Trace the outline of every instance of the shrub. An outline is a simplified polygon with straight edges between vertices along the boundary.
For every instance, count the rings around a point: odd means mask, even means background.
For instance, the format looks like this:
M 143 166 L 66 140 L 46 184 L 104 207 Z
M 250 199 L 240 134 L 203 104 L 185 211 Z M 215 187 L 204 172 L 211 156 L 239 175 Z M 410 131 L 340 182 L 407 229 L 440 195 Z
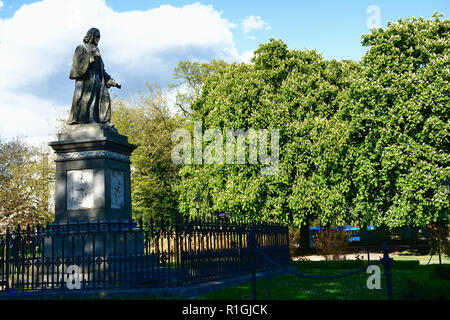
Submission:
M 332 260 L 338 260 L 345 259 L 345 254 L 347 251 L 349 244 L 349 235 L 345 232 L 329 229 L 328 228 L 318 232 L 314 240 L 313 240 L 319 254 L 324 256 L 327 261 L 330 257 L 330 255 Z
M 406 299 L 432 300 L 441 299 L 445 300 L 450 299 L 450 283 L 449 279 L 450 271 L 450 266 L 446 265 L 438 266 L 440 265 L 434 265 L 432 266 L 424 266 L 420 268 L 420 273 L 416 272 L 407 278 L 407 285 L 402 294 L 403 298 Z

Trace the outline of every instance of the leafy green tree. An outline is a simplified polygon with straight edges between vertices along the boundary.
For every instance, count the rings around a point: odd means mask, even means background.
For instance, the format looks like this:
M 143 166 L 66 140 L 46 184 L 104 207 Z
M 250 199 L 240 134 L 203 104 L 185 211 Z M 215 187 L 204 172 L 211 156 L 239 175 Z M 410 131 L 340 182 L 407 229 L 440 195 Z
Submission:
M 0 233 L 3 233 L 7 227 L 15 227 L 20 224 L 24 227 L 28 224 L 34 227 L 37 223 L 44 224 L 52 221 L 54 217 L 53 208 L 54 173 L 55 169 L 54 163 L 48 147 L 31 147 L 23 141 L 18 138 L 5 142 L 0 142 Z
M 280 147 L 279 172 L 274 175 L 261 175 L 262 164 L 253 165 L 241 164 L 186 165 L 180 170 L 181 182 L 177 187 L 180 211 L 184 214 L 196 214 L 192 200 L 197 194 L 205 201 L 202 203 L 204 214 L 217 210 L 230 210 L 235 216 L 259 220 L 271 220 L 288 222 L 297 227 L 306 226 L 312 218 L 318 217 L 325 223 L 345 220 L 347 212 L 346 197 L 350 183 L 341 165 L 346 155 L 348 128 L 342 120 L 336 117 L 342 97 L 360 69 L 357 63 L 350 61 L 326 61 L 315 51 L 288 50 L 284 42 L 272 39 L 269 43 L 261 45 L 256 52 L 251 64 L 221 64 L 206 78 L 200 95 L 192 105 L 192 120 L 202 120 L 204 131 L 208 128 L 231 129 L 280 129 L 279 143 Z
M 450 176 L 449 136 L 450 132 L 449 107 L 449 92 L 450 20 L 441 18 L 436 12 L 431 19 L 415 18 L 389 23 L 386 29 L 373 29 L 371 33 L 362 37 L 364 45 L 370 48 L 362 60 L 363 68 L 360 80 L 354 82 L 349 92 L 348 101 L 342 109 L 341 116 L 351 123 L 350 130 L 348 166 L 351 167 L 351 192 L 348 199 L 353 217 L 380 225 L 382 224 L 392 227 L 407 225 L 423 226 L 436 221 L 448 223 L 450 206 L 441 184 L 444 179 Z
M 178 173 L 179 167 L 172 163 L 171 152 L 173 145 L 171 138 L 172 132 L 184 125 L 184 120 L 178 116 L 171 116 L 167 97 L 158 86 L 152 87 L 148 83 L 148 90 L 139 94 L 137 98 L 121 99 L 115 100 L 113 105 L 112 122 L 121 134 L 128 136 L 129 142 L 137 146 L 131 156 L 131 181 L 133 212 L 134 219 L 142 217 L 147 222 L 150 218 L 157 219 L 174 219 L 177 215 L 177 196 L 173 190 L 174 185 L 179 181 Z

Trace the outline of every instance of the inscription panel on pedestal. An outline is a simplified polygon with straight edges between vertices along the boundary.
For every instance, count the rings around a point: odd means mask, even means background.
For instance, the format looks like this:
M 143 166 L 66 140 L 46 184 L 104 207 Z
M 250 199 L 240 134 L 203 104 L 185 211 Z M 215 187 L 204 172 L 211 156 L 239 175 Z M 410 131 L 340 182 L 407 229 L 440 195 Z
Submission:
M 86 169 L 82 170 L 73 170 L 67 171 L 67 210 L 90 209 L 94 207 L 94 174 L 93 169 Z
M 111 208 L 114 209 L 124 209 L 125 205 L 125 192 L 124 173 L 123 171 L 113 170 L 111 170 Z

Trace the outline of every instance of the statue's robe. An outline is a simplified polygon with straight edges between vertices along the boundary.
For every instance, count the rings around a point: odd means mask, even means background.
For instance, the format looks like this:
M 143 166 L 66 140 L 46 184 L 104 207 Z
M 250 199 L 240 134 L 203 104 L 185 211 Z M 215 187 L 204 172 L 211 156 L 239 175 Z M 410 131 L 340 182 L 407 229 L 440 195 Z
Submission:
M 103 62 L 101 56 L 95 57 L 95 61 L 90 64 L 88 50 L 85 45 L 79 45 L 76 49 L 73 57 L 73 61 L 70 73 L 70 79 L 76 79 L 75 89 L 68 124 L 103 123 L 109 123 L 111 116 L 111 102 L 108 90 L 106 84 L 111 77 L 105 72 Z

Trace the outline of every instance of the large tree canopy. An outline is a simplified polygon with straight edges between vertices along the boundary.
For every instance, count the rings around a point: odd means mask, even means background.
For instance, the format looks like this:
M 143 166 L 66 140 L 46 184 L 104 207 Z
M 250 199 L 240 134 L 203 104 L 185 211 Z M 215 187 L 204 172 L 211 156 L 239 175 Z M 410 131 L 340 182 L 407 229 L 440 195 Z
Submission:
M 186 214 L 192 207 L 192 199 L 199 194 L 205 201 L 204 210 L 231 210 L 235 215 L 261 219 L 273 219 L 292 222 L 299 227 L 309 217 L 319 217 L 325 222 L 344 220 L 346 212 L 345 196 L 350 183 L 340 168 L 341 159 L 346 156 L 346 139 L 348 127 L 334 115 L 339 109 L 339 98 L 350 84 L 359 67 L 357 63 L 349 61 L 326 61 L 315 51 L 289 50 L 282 41 L 272 40 L 256 49 L 253 64 L 221 64 L 209 75 L 203 85 L 201 94 L 192 106 L 192 119 L 202 121 L 203 128 L 234 129 L 279 129 L 279 171 L 273 175 L 261 175 L 262 164 L 249 165 L 248 154 L 246 164 L 219 164 L 187 165 L 181 170 L 182 182 L 177 188 L 180 198 L 179 209 Z
M 216 164 L 188 165 L 181 170 L 182 182 L 178 187 L 180 211 L 186 214 L 193 209 L 192 199 L 199 194 L 205 201 L 203 210 L 230 210 L 241 216 L 250 216 L 260 219 L 273 218 L 299 226 L 313 217 L 318 217 L 324 223 L 352 223 L 365 222 L 392 227 L 406 225 L 426 226 L 431 221 L 448 221 L 449 204 L 441 184 L 449 174 L 449 38 L 449 20 L 442 20 L 435 14 L 432 20 L 408 19 L 388 24 L 386 29 L 373 29 L 370 34 L 363 36 L 363 45 L 370 48 L 360 63 L 349 61 L 326 61 L 315 51 L 289 50 L 283 42 L 274 40 L 260 46 L 250 64 L 220 64 L 204 78 L 201 93 L 192 105 L 192 119 L 203 122 L 203 131 L 209 128 L 230 129 L 280 129 L 280 157 L 278 174 L 264 176 L 260 175 L 261 165 Z
M 424 226 L 433 221 L 448 221 L 449 203 L 441 184 L 444 179 L 450 176 L 449 166 L 450 160 L 449 148 L 450 120 L 449 82 L 450 78 L 449 60 L 450 50 L 450 20 L 440 20 L 438 15 L 434 14 L 433 19 L 428 20 L 411 18 L 388 24 L 386 29 L 373 30 L 371 34 L 363 36 L 363 45 L 368 46 L 369 50 L 362 60 L 363 68 L 361 80 L 352 84 L 348 102 L 342 111 L 342 117 L 351 123 L 350 141 L 351 145 L 352 178 L 351 211 L 353 216 L 369 219 L 378 224 L 385 224 L 389 226 L 413 225 Z

